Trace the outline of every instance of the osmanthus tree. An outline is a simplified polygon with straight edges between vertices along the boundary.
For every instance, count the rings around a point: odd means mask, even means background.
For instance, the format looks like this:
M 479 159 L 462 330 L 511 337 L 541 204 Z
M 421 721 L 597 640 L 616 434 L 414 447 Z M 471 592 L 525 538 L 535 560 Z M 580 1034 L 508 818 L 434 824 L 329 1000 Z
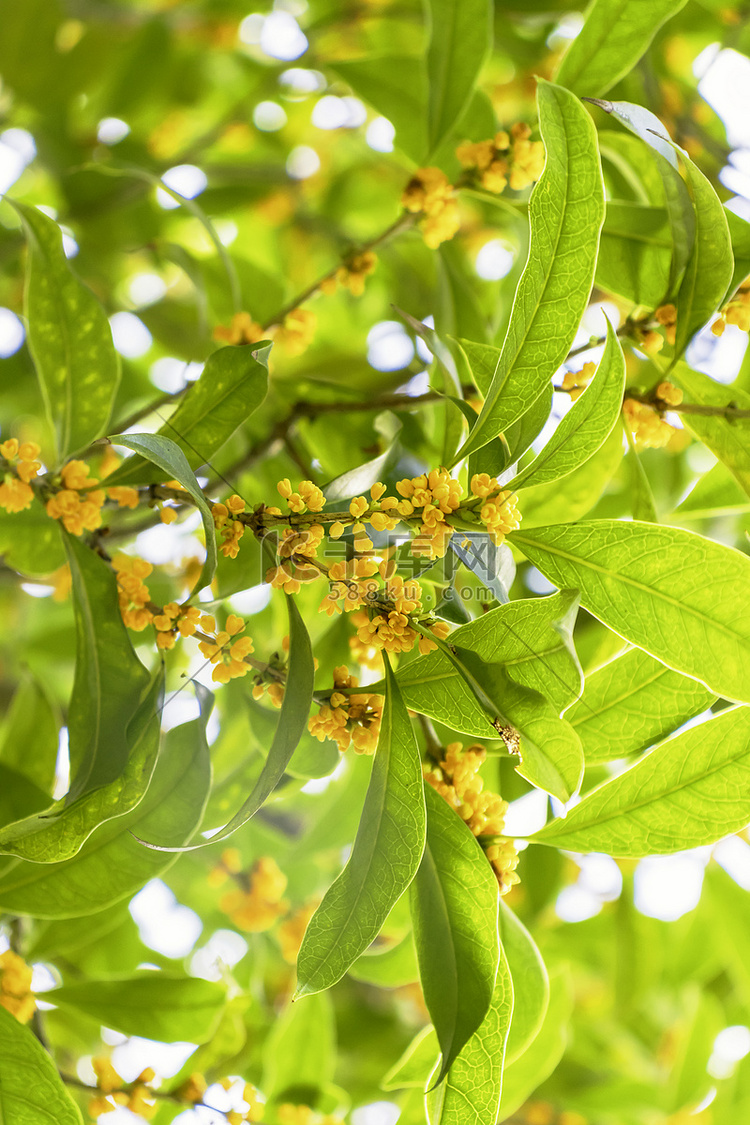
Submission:
M 750 908 L 744 888 L 711 862 L 700 904 L 671 924 L 635 910 L 636 860 L 710 846 L 750 823 L 750 373 L 733 359 L 750 324 L 750 225 L 723 202 L 717 174 L 729 156 L 722 124 L 698 93 L 692 62 L 711 44 L 748 47 L 743 10 L 674 0 L 596 0 L 574 25 L 566 5 L 458 0 L 289 4 L 250 15 L 239 0 L 81 4 L 47 1 L 6 6 L 0 39 L 4 152 L 33 158 L 0 209 L 6 337 L 2 403 L 0 514 L 3 726 L 0 730 L 0 1119 L 7 1125 L 113 1120 L 266 1122 L 270 1125 L 525 1123 L 568 1125 L 746 1120 L 750 1069 L 708 1066 L 718 1031 L 750 1021 Z M 203 935 L 194 957 L 161 954 L 128 909 L 133 896 L 157 878 L 200 919 Z M 565 921 L 553 909 L 591 852 L 608 868 L 609 902 L 588 898 L 584 921 Z M 130 1036 L 195 1045 L 179 1072 L 133 1068 Z M 507 803 L 537 790 L 554 813 L 520 842 Z

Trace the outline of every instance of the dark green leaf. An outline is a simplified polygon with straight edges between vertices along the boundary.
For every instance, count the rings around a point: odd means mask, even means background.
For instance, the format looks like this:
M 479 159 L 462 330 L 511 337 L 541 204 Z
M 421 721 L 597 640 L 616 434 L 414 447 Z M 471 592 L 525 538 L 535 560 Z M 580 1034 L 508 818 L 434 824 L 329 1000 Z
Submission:
M 458 124 L 469 104 L 480 72 L 490 50 L 492 41 L 492 7 L 488 0 L 428 0 L 429 36 L 426 60 L 428 84 L 428 131 L 430 152 L 435 151 L 453 128 Z
M 53 787 L 58 750 L 58 721 L 55 711 L 45 688 L 28 673 L 21 681 L 14 695 L 0 732 L 0 763 L 18 772 L 39 788 L 49 792 Z
M 146 971 L 133 976 L 76 982 L 54 990 L 48 994 L 52 1002 L 64 1009 L 73 1009 L 127 1035 L 137 1035 L 165 1042 L 186 1041 L 198 1043 L 208 1040 L 212 1034 L 226 999 L 225 986 L 216 982 L 163 972 Z
M 421 764 L 414 734 L 399 688 L 386 657 L 386 693 L 379 741 L 361 820 L 350 858 L 342 873 L 330 888 L 307 928 L 298 959 L 298 996 L 321 991 L 337 982 L 377 936 L 390 910 L 412 881 L 424 850 L 425 820 Z
M 517 291 L 506 339 L 480 415 L 456 461 L 480 448 L 518 419 L 534 403 L 567 354 L 586 307 L 594 275 L 600 231 L 604 216 L 603 184 L 594 128 L 588 114 L 575 97 L 563 89 L 540 79 L 538 90 L 540 127 L 547 154 L 544 172 L 530 199 L 531 242 L 528 261 Z
M 456 1058 L 483 1021 L 491 1004 L 500 955 L 497 919 L 498 885 L 493 872 L 474 836 L 453 809 L 430 786 L 426 786 L 427 820 L 427 844 L 411 891 L 412 915 L 421 982 L 426 1004 L 437 1033 L 442 1059 L 436 1082 L 442 1081 Z
M 584 25 L 567 50 L 556 73 L 556 81 L 577 94 L 599 98 L 629 72 L 647 50 L 660 27 L 684 6 L 686 0 L 596 0 L 588 9 Z
M 201 514 L 205 536 L 206 548 L 206 559 L 196 585 L 196 592 L 211 582 L 217 566 L 217 553 L 214 520 L 205 497 L 183 452 L 175 442 L 163 435 L 149 434 L 114 435 L 111 439 L 113 444 L 127 447 L 142 455 L 169 475 L 169 479 L 175 479 L 190 494 Z
M 210 757 L 205 735 L 205 728 L 211 707 L 211 694 L 196 684 L 202 710 L 201 718 L 174 728 L 168 732 L 147 793 L 139 805 L 128 815 L 108 821 L 95 830 L 74 858 L 54 864 L 42 864 L 14 859 L 0 876 L 0 907 L 15 913 L 32 915 L 39 918 L 72 918 L 103 910 L 130 896 L 150 879 L 156 877 L 174 863 L 176 856 L 143 848 L 132 835 L 137 833 L 171 846 L 178 846 L 188 840 L 200 822 L 210 783 Z
M 119 363 L 104 310 L 89 289 L 79 281 L 69 266 L 63 250 L 61 231 L 55 222 L 36 208 L 13 202 L 24 223 L 29 241 L 28 271 L 25 300 L 29 345 L 37 371 L 48 416 L 57 436 L 58 455 L 62 458 L 85 447 L 105 432 L 119 380 Z
M 18 513 L 9 513 L 0 508 L 0 554 L 7 565 L 23 574 L 34 576 L 48 576 L 65 563 L 65 553 L 62 542 L 60 523 L 49 517 L 39 499 L 35 496 L 29 508 Z
M 82 1125 L 81 1114 L 65 1088 L 52 1058 L 33 1033 L 0 1005 L 0 1120 L 7 1125 Z
M 747 609 L 750 586 L 750 559 L 735 550 L 681 529 L 650 524 L 609 520 L 593 520 L 580 524 L 561 524 L 512 534 L 510 538 L 550 581 L 562 588 L 579 588 L 583 606 L 610 628 L 672 668 L 702 681 L 714 692 L 739 701 L 750 701 L 750 614 Z
M 698 682 L 669 669 L 642 650 L 634 647 L 587 676 L 583 697 L 566 713 L 566 717 L 581 739 L 587 764 L 608 761 L 643 751 L 666 736 L 686 721 L 707 708 L 715 701 L 715 695 Z
M 715 717 L 668 740 L 644 756 L 634 766 L 591 791 L 562 819 L 553 820 L 533 838 L 541 842 L 580 852 L 600 851 L 615 856 L 640 856 L 670 853 L 712 843 L 725 835 L 739 831 L 750 822 L 750 794 L 745 783 L 750 756 L 750 708 L 729 708 Z

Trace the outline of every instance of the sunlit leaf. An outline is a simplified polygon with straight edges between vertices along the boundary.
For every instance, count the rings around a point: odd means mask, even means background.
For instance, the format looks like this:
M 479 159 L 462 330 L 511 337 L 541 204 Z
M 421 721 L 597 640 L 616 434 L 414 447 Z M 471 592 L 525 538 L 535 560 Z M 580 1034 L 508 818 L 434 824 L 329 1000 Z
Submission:
M 4 1125 L 81 1125 L 82 1119 L 80 1112 L 63 1084 L 58 1071 L 50 1055 L 30 1029 L 24 1026 L 0 1005 L 0 1110 Z

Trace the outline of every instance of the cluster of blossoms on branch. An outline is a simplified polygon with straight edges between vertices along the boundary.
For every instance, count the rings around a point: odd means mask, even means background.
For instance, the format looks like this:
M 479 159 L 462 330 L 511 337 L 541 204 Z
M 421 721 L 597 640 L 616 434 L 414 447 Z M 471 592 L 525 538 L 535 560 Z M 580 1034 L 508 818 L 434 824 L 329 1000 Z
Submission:
M 725 306 L 721 309 L 719 317 L 712 325 L 712 331 L 714 335 L 721 336 L 727 324 L 734 325 L 746 332 L 750 331 L 750 278 L 747 278 Z
M 283 958 L 291 965 L 295 964 L 305 930 L 318 904 L 318 899 L 312 899 L 298 909 L 290 910 L 290 904 L 284 897 L 287 886 L 287 878 L 271 856 L 261 856 L 248 871 L 243 868 L 240 852 L 235 848 L 224 849 L 218 863 L 209 874 L 209 884 L 213 887 L 221 887 L 231 878 L 236 886 L 222 895 L 219 906 L 235 927 L 243 932 L 259 933 L 268 931 L 278 924 L 275 933 Z
M 357 753 L 373 754 L 376 749 L 382 716 L 382 702 L 379 696 L 365 692 L 348 693 L 358 686 L 358 679 L 350 674 L 346 666 L 339 666 L 333 671 L 334 689 L 327 703 L 322 705 L 317 713 L 309 718 L 308 726 L 309 732 L 320 741 L 328 739 L 336 742 L 341 753 L 352 744 Z
M 6 468 L 0 488 L 0 507 L 10 513 L 17 513 L 30 507 L 34 494 L 29 482 L 36 477 L 41 467 L 41 463 L 38 459 L 40 452 L 40 447 L 37 443 L 28 441 L 20 443 L 14 437 L 0 443 L 0 457 L 6 461 Z
M 425 779 L 457 812 L 480 842 L 497 878 L 501 894 L 506 894 L 519 880 L 515 870 L 518 863 L 518 855 L 512 841 L 493 839 L 504 833 L 504 819 L 508 806 L 501 796 L 483 789 L 483 779 L 477 774 L 486 757 L 486 749 L 478 744 L 464 749 L 459 741 L 447 745 L 438 766 L 425 772 Z
M 632 432 L 638 446 L 644 448 L 660 448 L 666 446 L 679 432 L 662 417 L 663 411 L 671 406 L 679 406 L 682 401 L 682 391 L 666 381 L 659 384 L 656 389 L 653 403 L 646 403 L 630 397 L 626 397 L 623 404 L 623 415 L 627 424 Z
M 500 193 L 508 186 L 515 191 L 520 191 L 529 186 L 541 176 L 544 166 L 544 145 L 539 141 L 530 141 L 531 129 L 526 123 L 519 122 L 511 126 L 510 132 L 500 131 L 492 139 L 474 143 L 468 141 L 457 147 L 456 154 L 464 168 L 474 171 L 479 185 L 486 190 L 495 193 Z

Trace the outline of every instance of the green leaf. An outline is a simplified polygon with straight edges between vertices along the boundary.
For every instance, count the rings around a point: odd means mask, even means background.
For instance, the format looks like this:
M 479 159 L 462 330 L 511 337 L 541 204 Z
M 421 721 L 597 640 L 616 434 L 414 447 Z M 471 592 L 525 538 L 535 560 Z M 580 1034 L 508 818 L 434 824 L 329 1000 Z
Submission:
M 729 416 L 684 413 L 680 416 L 684 425 L 710 449 L 729 470 L 746 493 L 750 496 L 750 418 L 734 419 Z M 700 405 L 724 408 L 731 404 L 739 409 L 750 410 L 750 394 L 737 387 L 718 383 L 706 375 L 689 367 L 683 363 L 678 363 L 669 374 L 687 395 L 687 401 Z
M 659 522 L 655 505 L 655 501 L 648 477 L 644 468 L 638 451 L 633 433 L 623 417 L 622 424 L 628 446 L 628 451 L 626 455 L 626 465 L 630 473 L 630 508 L 634 520 L 655 523 Z
M 724 515 L 738 514 L 750 511 L 750 496 L 739 484 L 735 476 L 720 460 L 709 471 L 699 478 L 690 492 L 674 511 L 672 518 L 679 523 L 707 518 L 720 513 Z
M 0 830 L 12 822 L 32 816 L 48 806 L 50 802 L 50 795 L 35 784 L 24 775 L 0 762 Z
M 82 1013 L 124 1034 L 141 1036 L 165 1042 L 187 1041 L 201 1044 L 210 1038 L 217 1023 L 226 999 L 225 986 L 217 982 L 165 972 L 145 971 L 132 976 L 76 982 L 51 991 L 49 995 L 51 1002 L 62 1008 Z
M 71 573 L 76 627 L 76 672 L 68 715 L 71 779 L 67 803 L 92 790 L 116 780 L 122 774 L 130 755 L 127 728 L 151 681 L 151 676 L 136 656 L 120 612 L 116 579 L 112 569 L 78 538 L 65 533 L 64 540 Z
M 188 390 L 173 413 L 165 421 L 157 433 L 171 440 L 180 448 L 193 471 L 210 462 L 214 455 L 255 411 L 266 396 L 268 381 L 268 367 L 256 358 L 258 346 L 224 347 L 208 356 L 202 375 Z M 172 479 L 171 470 L 162 468 L 162 474 L 154 474 L 153 469 L 139 457 L 127 461 L 106 479 L 106 485 L 133 485 L 149 483 L 164 475 L 164 479 Z
M 645 54 L 658 30 L 685 5 L 685 0 L 595 0 L 588 9 L 584 25 L 567 50 L 556 73 L 555 81 L 577 94 L 600 97 L 632 70 L 640 58 Z
M 0 1120 L 7 1125 L 82 1125 L 81 1114 L 64 1086 L 51 1056 L 32 1032 L 0 1005 Z
M 200 823 L 210 783 L 210 755 L 204 732 L 213 701 L 209 692 L 195 684 L 202 710 L 200 718 L 176 727 L 168 732 L 148 790 L 140 804 L 130 814 L 106 822 L 96 829 L 74 858 L 50 865 L 14 859 L 0 876 L 0 907 L 13 913 L 28 914 L 40 918 L 73 918 L 101 911 L 132 895 L 150 879 L 159 875 L 175 862 L 176 856 L 149 850 L 137 843 L 133 832 L 175 847 L 184 843 Z
M 496 1120 L 502 1091 L 502 1079 L 511 1020 L 514 1010 L 514 987 L 505 953 L 501 947 L 492 1000 L 483 1021 L 456 1058 L 444 1080 L 427 1094 L 426 1104 L 430 1125 L 485 1125 Z
M 588 513 L 601 497 L 622 461 L 623 453 L 623 441 L 621 431 L 615 427 L 600 449 L 585 463 L 559 482 L 525 488 L 520 504 L 524 529 L 550 523 L 559 518 L 561 511 L 571 521 L 577 520 Z
M 83 448 L 105 432 L 120 377 L 118 357 L 113 345 L 111 331 L 103 309 L 89 288 L 80 282 L 69 266 L 63 250 L 61 231 L 55 222 L 36 208 L 9 200 L 20 214 L 27 232 L 29 248 L 25 303 L 29 346 L 37 372 L 49 420 L 57 436 L 58 454 L 61 459 Z
M 549 1005 L 550 986 L 546 967 L 534 940 L 515 914 L 501 897 L 499 915 L 500 942 L 508 962 L 514 999 L 511 1024 L 505 1049 L 505 1064 L 511 1063 L 523 1053 L 539 1032 Z
M 126 723 L 125 740 L 129 756 L 120 775 L 110 782 L 86 791 L 69 803 L 63 801 L 43 811 L 13 822 L 0 830 L 0 851 L 43 864 L 56 863 L 73 857 L 95 829 L 106 821 L 126 814 L 138 805 L 147 789 L 153 772 L 159 748 L 161 703 L 163 696 L 163 669 L 159 669 L 134 716 Z
M 23 574 L 34 576 L 47 576 L 65 563 L 65 553 L 62 542 L 60 523 L 48 516 L 36 494 L 29 508 L 17 513 L 9 513 L 0 508 L 0 553 L 6 565 Z
M 383 988 L 392 988 L 402 986 L 417 981 L 419 976 L 413 939 L 410 933 L 397 943 L 381 951 L 376 948 L 361 955 L 349 969 L 349 973 L 354 979 Z
M 635 857 L 670 853 L 712 843 L 725 835 L 739 831 L 750 822 L 750 798 L 745 781 L 750 758 L 750 708 L 729 708 L 711 719 L 668 740 L 641 758 L 634 766 L 591 791 L 564 818 L 554 820 L 532 838 L 539 842 L 579 852 L 601 851 L 611 855 Z
M 694 334 L 701 329 L 721 305 L 732 278 L 734 266 L 731 241 L 726 216 L 727 212 L 709 181 L 681 148 L 688 188 L 695 210 L 695 236 L 692 253 L 689 257 L 684 275 L 676 295 L 677 319 L 675 335 L 674 356 L 678 359 L 687 347 Z
M 421 863 L 411 889 L 412 920 L 423 993 L 440 1044 L 441 1066 L 435 1081 L 441 1082 L 464 1047 L 483 1021 L 492 1001 L 500 954 L 497 919 L 498 887 L 494 874 L 475 837 L 454 810 L 429 786 L 425 786 L 427 813 L 427 841 Z
M 216 570 L 217 560 L 216 540 L 214 522 L 210 507 L 183 452 L 175 442 L 162 435 L 150 434 L 115 435 L 111 438 L 112 444 L 132 449 L 169 474 L 169 479 L 175 479 L 191 496 L 200 512 L 204 528 L 206 547 L 206 558 L 195 588 L 195 592 L 210 584 Z
M 672 239 L 667 210 L 663 207 L 650 206 L 638 203 L 608 200 L 596 271 L 596 286 L 647 308 L 655 308 L 662 304 L 669 285 Z
M 426 59 L 428 86 L 428 132 L 430 152 L 434 152 L 462 118 L 470 101 L 481 70 L 492 45 L 492 5 L 486 0 L 427 0 L 429 36 Z
M 588 765 L 624 757 L 643 751 L 666 736 L 689 719 L 712 705 L 716 696 L 700 683 L 671 670 L 640 649 L 632 648 L 586 677 L 584 695 L 565 715 L 580 737 Z
M 454 463 L 481 447 L 513 423 L 536 401 L 550 378 L 565 359 L 586 307 L 594 276 L 600 231 L 604 216 L 603 187 L 596 135 L 590 117 L 575 97 L 561 88 L 539 79 L 538 92 L 540 127 L 546 150 L 546 167 L 532 194 L 529 207 L 531 230 L 529 257 L 516 294 L 507 335 L 480 416 Z
M 411 1087 L 423 1089 L 439 1055 L 440 1050 L 435 1031 L 431 1025 L 426 1025 L 415 1037 L 399 1059 L 387 1073 L 381 1083 L 381 1088 L 386 1091 L 396 1090 Z
M 605 348 L 593 380 L 562 419 L 550 439 L 534 460 L 503 487 L 515 490 L 530 484 L 537 485 L 557 480 L 568 475 L 585 462 L 602 446 L 619 419 L 625 383 L 625 359 L 617 336 L 607 320 L 607 338 Z
M 503 1077 L 503 1087 L 499 1114 L 497 1118 L 498 1125 L 513 1115 L 539 1085 L 551 1075 L 562 1057 L 568 1038 L 568 1027 L 573 1007 L 572 984 L 567 973 L 561 970 L 550 975 L 550 998 L 547 1013 L 541 1030 L 524 1053 L 517 1059 L 506 1066 Z
M 741 283 L 750 273 L 750 223 L 725 206 L 725 214 L 731 239 L 734 262 L 734 271 L 725 296 L 725 300 L 729 298 Z
M 287 685 L 272 743 L 260 774 L 249 796 L 241 808 L 222 829 L 203 842 L 174 850 L 183 851 L 196 850 L 227 838 L 254 816 L 279 784 L 299 742 L 306 730 L 312 698 L 315 671 L 310 640 L 306 627 L 293 598 L 285 594 L 288 613 L 290 646 Z M 146 840 L 140 839 L 145 845 L 160 850 L 167 850 Z
M 509 591 L 515 579 L 516 567 L 512 554 L 505 544 L 495 545 L 487 533 L 462 532 L 452 538 L 451 549 L 462 562 L 494 596 L 499 603 L 504 604 L 510 601 Z M 450 601 L 456 594 L 455 587 L 448 586 L 443 597 Z
M 268 1101 L 315 1104 L 315 1097 L 320 1088 L 332 1081 L 336 1062 L 336 1043 L 335 1020 L 332 1003 L 329 994 L 320 993 L 304 997 L 287 1006 L 277 1019 L 263 1046 L 263 1071 L 261 1085 Z
M 494 667 L 501 666 L 520 686 L 530 688 L 549 698 L 559 713 L 577 698 L 581 687 L 581 675 L 572 644 L 571 632 L 577 609 L 577 595 L 570 590 L 550 597 L 518 600 L 489 611 L 481 617 L 453 631 L 449 644 L 473 652 L 485 666 L 482 681 L 487 693 L 500 696 L 505 683 L 502 677 L 494 684 Z M 465 733 L 478 737 L 493 737 L 488 717 L 454 664 L 442 649 L 409 661 L 397 674 L 406 705 Z
M 45 689 L 31 674 L 26 674 L 15 692 L 0 732 L 0 763 L 22 775 L 39 788 L 49 792 L 53 788 L 58 750 L 58 721 L 55 710 Z
M 664 190 L 672 238 L 672 259 L 669 278 L 668 293 L 673 296 L 677 293 L 694 247 L 696 231 L 696 217 L 690 193 L 678 170 L 678 162 L 674 147 L 669 139 L 666 127 L 653 113 L 634 103 L 609 101 L 586 98 L 611 115 L 653 150 Z
M 377 936 L 390 910 L 412 881 L 423 853 L 425 836 L 425 816 L 421 764 L 414 734 L 398 685 L 386 657 L 386 690 L 380 735 L 362 817 L 349 862 L 327 893 L 307 928 L 298 959 L 298 996 L 318 992 L 335 984 Z
M 583 606 L 612 630 L 672 668 L 702 681 L 714 693 L 739 701 L 750 701 L 750 613 L 746 610 L 750 588 L 750 559 L 735 550 L 681 529 L 650 524 L 609 520 L 593 520 L 580 524 L 560 524 L 511 534 L 509 538 L 558 588 L 579 588 Z
M 342 78 L 360 97 L 391 122 L 396 130 L 395 145 L 416 163 L 421 164 L 427 153 L 428 141 L 426 133 L 427 108 L 427 81 L 423 59 L 412 55 L 384 55 L 345 61 L 332 60 L 328 65 L 331 70 Z M 404 74 L 409 74 L 409 83 L 404 83 Z

